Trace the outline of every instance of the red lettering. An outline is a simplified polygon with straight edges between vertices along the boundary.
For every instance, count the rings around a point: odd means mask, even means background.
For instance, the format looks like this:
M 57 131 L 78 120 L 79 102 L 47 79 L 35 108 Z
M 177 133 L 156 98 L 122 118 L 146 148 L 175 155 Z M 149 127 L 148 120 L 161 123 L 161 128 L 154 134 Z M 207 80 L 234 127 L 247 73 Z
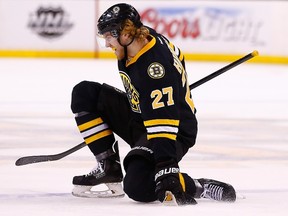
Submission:
M 182 37 L 185 38 L 191 36 L 193 38 L 197 38 L 200 34 L 199 20 L 197 19 L 191 23 L 190 22 L 190 26 L 188 20 L 184 19 L 183 18 L 184 27 L 182 33 Z
M 199 20 L 197 19 L 191 21 L 184 17 L 181 19 L 176 19 L 169 20 L 165 17 L 161 17 L 157 11 L 158 10 L 152 9 L 147 9 L 141 14 L 141 18 L 143 22 L 147 23 L 150 27 L 154 29 L 158 32 L 167 36 L 170 38 L 173 38 L 179 36 L 183 38 L 192 38 L 194 39 L 201 35 L 200 34 Z

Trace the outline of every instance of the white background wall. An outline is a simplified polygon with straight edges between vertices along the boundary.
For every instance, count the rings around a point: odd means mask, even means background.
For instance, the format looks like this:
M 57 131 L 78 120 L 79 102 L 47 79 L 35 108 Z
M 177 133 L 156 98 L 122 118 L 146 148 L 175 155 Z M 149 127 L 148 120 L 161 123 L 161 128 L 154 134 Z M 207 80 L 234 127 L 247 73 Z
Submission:
M 83 1 L 79 0 L 0 0 L 0 49 L 33 50 L 80 50 L 95 51 L 95 0 L 87 0 Z M 54 37 L 41 36 L 35 31 L 41 32 L 49 30 L 49 26 L 51 31 L 63 31 L 62 36 Z M 37 13 L 41 7 L 46 10 L 50 9 L 50 13 L 46 13 L 42 12 L 38 18 Z M 34 22 L 37 26 L 37 29 L 33 29 L 28 25 Z M 63 9 L 63 14 L 61 14 L 56 10 Z M 54 12 L 55 17 L 52 16 Z
M 187 54 L 209 55 L 241 55 L 250 51 L 258 50 L 262 56 L 269 56 L 280 57 L 288 59 L 288 29 L 285 22 L 288 18 L 288 1 L 190 1 L 162 0 L 158 1 L 144 0 L 124 1 L 131 4 L 140 12 L 144 23 L 165 34 Z M 108 51 L 102 48 L 97 49 L 96 36 L 96 21 L 100 14 L 109 7 L 120 1 L 74 0 L 0 0 L 0 53 L 6 50 L 47 51 L 72 51 L 99 52 Z M 64 31 L 61 36 L 50 38 L 39 35 L 45 31 Z M 37 18 L 37 12 L 40 8 L 51 9 L 49 13 L 43 13 Z M 36 23 L 38 28 L 31 29 L 30 22 Z M 63 10 L 63 14 L 56 12 L 59 8 Z

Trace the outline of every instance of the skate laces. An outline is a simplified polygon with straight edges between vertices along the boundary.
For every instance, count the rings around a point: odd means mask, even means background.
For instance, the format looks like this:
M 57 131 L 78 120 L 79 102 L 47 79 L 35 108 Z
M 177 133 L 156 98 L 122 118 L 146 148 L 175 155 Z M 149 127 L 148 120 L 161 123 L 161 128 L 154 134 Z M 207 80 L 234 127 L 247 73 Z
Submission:
M 204 187 L 203 185 L 204 190 L 202 194 L 201 193 L 201 197 L 205 198 L 209 198 L 215 200 L 220 201 L 222 200 L 223 190 L 224 188 L 218 185 L 213 184 L 209 183 L 208 184 L 204 184 Z
M 104 168 L 104 163 L 103 161 L 99 161 L 97 165 L 87 174 L 85 175 L 86 177 L 94 175 L 94 176 L 98 174 L 103 173 L 104 171 L 103 166 Z

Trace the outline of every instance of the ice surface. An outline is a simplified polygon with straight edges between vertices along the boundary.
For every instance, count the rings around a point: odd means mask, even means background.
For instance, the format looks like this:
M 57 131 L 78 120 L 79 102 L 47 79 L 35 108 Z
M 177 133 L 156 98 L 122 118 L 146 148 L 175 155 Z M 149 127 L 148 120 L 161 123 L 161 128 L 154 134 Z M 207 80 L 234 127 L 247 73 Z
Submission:
M 64 216 L 71 215 L 92 216 L 99 215 L 163 215 L 167 216 L 184 215 L 222 215 L 245 216 L 287 215 L 288 187 L 288 67 L 284 65 L 251 64 L 245 63 L 193 90 L 192 92 L 198 112 L 199 134 L 197 142 L 180 164 L 182 171 L 187 172 L 193 177 L 207 177 L 229 182 L 236 188 L 239 198 L 236 203 L 231 204 L 214 202 L 207 200 L 199 200 L 197 206 L 173 207 L 162 206 L 159 202 L 143 204 L 132 201 L 126 196 L 121 199 L 89 199 L 72 197 L 72 176 L 87 173 L 95 164 L 94 159 L 88 149 L 84 148 L 65 158 L 58 161 L 35 164 L 17 167 L 13 164 L 20 157 L 29 155 L 52 154 L 64 151 L 82 142 L 70 109 L 71 91 L 74 85 L 83 80 L 91 80 L 107 83 L 123 89 L 117 70 L 115 60 L 59 59 L 10 59 L 0 59 L 0 158 L 1 177 L 0 182 L 0 216 L 19 215 L 23 216 L 39 215 L 44 216 L 59 215 Z M 187 62 L 187 69 L 190 84 L 228 64 L 229 63 L 201 62 Z M 122 159 L 129 150 L 124 142 L 120 139 L 120 152 Z

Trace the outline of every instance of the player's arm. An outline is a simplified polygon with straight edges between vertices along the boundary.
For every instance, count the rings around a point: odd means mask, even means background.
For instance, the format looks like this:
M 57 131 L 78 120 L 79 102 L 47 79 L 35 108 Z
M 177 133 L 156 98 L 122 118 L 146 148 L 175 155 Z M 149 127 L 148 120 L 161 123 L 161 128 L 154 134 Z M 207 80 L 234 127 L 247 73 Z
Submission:
M 180 172 L 177 160 L 176 147 L 176 141 L 180 123 L 179 116 L 179 110 L 177 109 L 179 101 L 179 82 L 176 82 L 177 77 L 177 73 L 173 73 L 168 76 L 159 78 L 163 72 L 159 72 L 160 69 L 153 69 L 157 70 L 157 78 L 150 74 L 152 78 L 147 86 L 140 88 L 143 90 L 140 92 L 141 98 L 140 103 L 144 124 L 147 130 L 147 138 L 151 143 L 153 147 L 154 156 L 156 164 L 155 170 L 156 192 L 158 199 L 162 202 L 167 201 L 168 198 L 167 191 L 170 191 L 175 198 L 178 204 L 194 204 L 196 203 L 193 197 L 189 197 L 184 193 L 185 185 L 182 175 Z M 154 67 L 161 67 L 161 64 Z

